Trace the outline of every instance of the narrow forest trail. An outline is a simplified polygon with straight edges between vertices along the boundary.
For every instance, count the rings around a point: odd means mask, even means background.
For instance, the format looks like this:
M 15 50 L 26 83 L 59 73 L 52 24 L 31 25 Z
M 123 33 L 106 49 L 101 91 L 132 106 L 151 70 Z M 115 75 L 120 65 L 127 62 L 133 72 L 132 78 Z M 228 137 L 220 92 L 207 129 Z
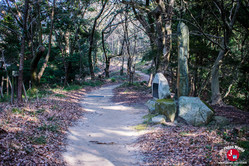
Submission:
M 127 165 L 127 166 L 134 165 L 139 165 L 139 156 L 136 148 L 132 145 L 137 138 L 145 132 L 138 132 L 133 127 L 143 122 L 142 117 L 147 113 L 146 108 L 139 106 L 134 107 L 121 105 L 112 102 L 111 99 L 113 96 L 113 89 L 120 85 L 116 85 L 106 86 L 87 94 L 82 102 L 82 106 L 87 112 L 84 116 L 84 118 L 77 122 L 77 124 L 69 129 L 68 134 L 68 145 L 63 155 L 64 160 L 70 165 L 81 165 L 109 166 L 116 165 L 120 166 Z

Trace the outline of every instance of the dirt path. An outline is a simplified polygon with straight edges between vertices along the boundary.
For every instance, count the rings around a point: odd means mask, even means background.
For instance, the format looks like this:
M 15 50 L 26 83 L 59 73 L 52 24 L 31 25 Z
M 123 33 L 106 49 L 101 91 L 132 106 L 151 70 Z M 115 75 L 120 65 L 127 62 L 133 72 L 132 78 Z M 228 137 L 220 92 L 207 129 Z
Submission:
M 148 83 L 150 76 L 149 75 L 141 72 L 142 71 L 136 70 L 136 73 L 141 76 L 141 80 L 143 81 L 147 81 Z
M 134 165 L 139 165 L 139 156 L 137 152 L 137 149 L 132 146 L 133 142 L 144 132 L 137 132 L 133 127 L 143 122 L 142 116 L 146 114 L 146 108 L 142 107 L 137 108 L 120 105 L 112 102 L 111 98 L 113 95 L 112 90 L 118 86 L 118 85 L 109 86 L 103 87 L 88 94 L 87 95 L 82 103 L 82 107 L 89 112 L 85 114 L 85 118 L 80 121 L 73 127 L 69 128 L 68 137 L 68 145 L 63 155 L 64 160 L 70 165 L 94 165 L 107 166 L 116 165 L 120 166 L 127 165 L 127 166 Z

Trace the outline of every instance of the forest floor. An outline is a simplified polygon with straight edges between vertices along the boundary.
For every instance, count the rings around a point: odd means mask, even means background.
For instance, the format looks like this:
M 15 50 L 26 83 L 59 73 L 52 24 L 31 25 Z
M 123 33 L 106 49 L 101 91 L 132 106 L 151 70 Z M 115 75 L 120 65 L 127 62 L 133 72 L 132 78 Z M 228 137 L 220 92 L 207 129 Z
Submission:
M 223 147 L 236 145 L 245 149 L 245 153 L 241 153 L 238 161 L 249 163 L 249 119 L 249 113 L 237 109 L 231 106 L 225 106 L 221 107 L 217 106 L 212 106 L 215 112 L 215 116 L 223 116 L 229 119 L 229 124 L 224 126 L 214 125 L 211 124 L 205 127 L 196 127 L 189 125 L 185 125 L 174 123 L 168 123 L 165 125 L 155 125 L 150 123 L 149 121 L 154 115 L 149 114 L 144 117 L 144 121 L 140 126 L 141 130 L 145 130 L 148 132 L 138 138 L 136 144 L 143 156 L 143 160 L 141 165 L 190 165 L 188 166 L 197 165 L 219 165 L 218 162 L 229 162 L 226 157 L 226 151 L 222 151 Z M 142 83 L 131 85 L 124 84 L 114 90 L 115 95 L 112 100 L 117 103 L 122 103 L 128 105 L 144 105 L 147 100 L 152 98 L 151 89 L 146 87 L 146 85 Z
M 39 165 L 37 164 L 46 165 L 63 165 L 64 163 L 61 159 L 61 152 L 65 144 L 65 136 L 69 126 L 73 125 L 74 122 L 82 117 L 83 113 L 85 112 L 80 105 L 81 99 L 86 93 L 95 88 L 93 87 L 87 87 L 82 89 L 73 91 L 65 91 L 61 89 L 55 90 L 48 95 L 41 98 L 31 99 L 29 102 L 22 105 L 10 105 L 8 102 L 0 103 L 0 165 Z

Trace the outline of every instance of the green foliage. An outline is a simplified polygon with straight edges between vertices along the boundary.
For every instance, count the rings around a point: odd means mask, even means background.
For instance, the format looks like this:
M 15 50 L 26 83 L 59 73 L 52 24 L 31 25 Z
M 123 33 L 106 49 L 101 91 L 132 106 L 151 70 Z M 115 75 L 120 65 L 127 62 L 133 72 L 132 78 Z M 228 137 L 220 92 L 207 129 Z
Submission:
M 71 85 L 66 87 L 65 86 L 64 90 L 69 91 L 82 89 L 82 86 L 78 85 Z
M 43 109 L 38 109 L 36 112 L 36 114 L 40 114 L 46 111 L 46 109 L 45 109 L 41 108 Z
M 56 125 L 48 124 L 50 125 L 43 124 L 43 126 L 38 127 L 39 130 L 44 131 L 58 132 L 58 126 Z
M 149 61 L 153 59 L 153 58 L 157 56 L 157 49 L 151 49 L 147 51 L 144 55 L 142 59 L 142 63 L 144 61 Z
M 9 96 L 5 95 L 4 94 L 3 98 L 0 98 L 0 102 L 6 102 L 10 101 L 10 94 Z
M 47 118 L 48 121 L 52 121 L 56 120 L 55 116 L 52 116 Z
M 18 108 L 12 108 L 12 113 L 19 114 L 23 114 L 23 110 L 22 110 Z
M 55 94 L 56 97 L 64 98 L 67 97 L 63 94 Z
M 245 150 L 243 153 L 240 153 L 240 159 L 243 160 L 247 160 L 248 163 L 249 149 L 249 141 L 239 141 L 238 140 L 237 145 Z
M 141 131 L 147 129 L 148 125 L 146 124 L 140 124 L 132 127 L 134 128 L 134 129 L 138 131 Z
M 150 124 L 151 121 L 153 117 L 157 116 L 159 114 L 148 114 L 144 116 L 143 115 L 144 122 L 142 123 L 146 124 Z
M 103 85 L 103 81 L 97 80 L 93 81 L 83 82 L 83 85 L 87 86 L 91 86 L 94 87 Z
M 27 89 L 27 94 L 29 98 L 34 98 L 38 96 L 39 90 L 36 88 L 32 88 L 28 90 Z
M 116 82 L 116 79 L 115 78 L 111 78 L 112 83 L 113 82 Z
M 40 145 L 48 143 L 47 142 L 46 137 L 44 136 L 38 136 L 40 137 L 35 137 L 31 139 L 33 144 L 40 144 Z
M 45 96 L 50 95 L 53 93 L 50 89 L 45 89 L 41 87 L 38 89 L 38 87 L 34 87 L 32 88 L 27 90 L 27 96 L 31 99 L 41 98 Z

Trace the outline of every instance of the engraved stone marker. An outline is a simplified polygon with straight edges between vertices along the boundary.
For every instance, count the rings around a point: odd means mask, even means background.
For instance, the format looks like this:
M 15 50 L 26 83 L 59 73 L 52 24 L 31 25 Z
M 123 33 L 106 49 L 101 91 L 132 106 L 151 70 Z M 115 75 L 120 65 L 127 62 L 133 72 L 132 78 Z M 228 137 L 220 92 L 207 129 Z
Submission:
M 170 92 L 169 85 L 167 80 L 162 73 L 157 73 L 155 76 L 155 77 L 152 83 L 152 94 L 155 99 L 163 99 L 170 98 Z
M 182 22 L 181 21 L 178 25 L 177 29 L 178 37 L 178 65 L 177 84 L 177 95 L 178 97 L 183 96 L 188 96 L 189 92 L 188 77 L 188 67 L 189 49 L 189 30 L 187 26 Z

